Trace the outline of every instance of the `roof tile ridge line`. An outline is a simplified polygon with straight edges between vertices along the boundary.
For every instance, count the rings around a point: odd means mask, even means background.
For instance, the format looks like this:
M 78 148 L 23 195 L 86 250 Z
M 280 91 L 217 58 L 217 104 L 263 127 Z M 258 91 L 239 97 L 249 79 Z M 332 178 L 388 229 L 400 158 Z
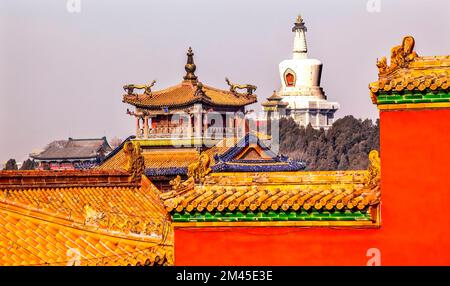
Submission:
M 107 137 L 103 136 L 99 138 L 75 138 L 69 137 L 67 141 L 105 141 Z
M 144 94 L 144 99 L 149 99 L 155 97 L 153 96 L 158 96 L 158 97 L 164 94 L 165 93 L 175 90 L 182 87 L 183 86 L 182 82 L 181 82 L 171 86 L 158 90 L 152 91 L 151 94 Z M 124 94 L 124 96 L 127 96 L 129 94 Z M 141 93 L 139 96 L 143 96 Z
M 135 139 L 137 137 L 134 135 L 130 135 L 117 147 L 106 156 L 99 162 L 97 167 L 101 166 L 103 163 L 115 155 L 122 150 L 125 143 L 131 140 L 131 139 Z
M 8 171 L 0 171 L 0 175 L 10 178 L 14 178 L 21 180 L 24 178 L 38 178 L 44 180 L 44 186 L 55 186 L 59 185 L 66 186 L 70 185 L 81 186 L 86 185 L 85 183 L 109 186 L 113 186 L 116 184 L 133 186 L 137 184 L 126 182 L 111 182 L 109 177 L 126 177 L 129 175 L 124 171 L 110 169 L 105 170 L 101 169 L 88 169 L 86 170 L 64 170 L 58 171 L 36 170 L 22 170 L 10 172 Z M 62 182 L 49 182 L 45 179 L 59 178 L 60 179 L 69 177 L 72 178 L 103 178 L 104 181 L 79 182 L 77 183 L 70 182 L 66 183 Z M 16 186 L 32 185 L 35 189 L 42 185 L 39 182 L 35 184 L 33 183 L 28 184 L 21 181 L 17 184 L 11 183 L 10 182 L 0 183 L 0 189 L 3 186 Z
M 207 89 L 209 89 L 213 91 L 221 92 L 226 93 L 232 95 L 234 95 L 231 91 L 217 88 L 215 87 L 209 86 L 211 85 L 204 84 L 203 87 Z M 242 92 L 242 95 L 246 95 L 244 94 Z M 240 94 L 241 94 L 241 93 L 237 93 Z
M 106 229 L 98 228 L 95 230 L 78 226 L 76 221 L 61 218 L 46 212 L 28 209 L 29 208 L 24 208 L 18 205 L 6 204 L 0 200 L 0 208 L 8 212 L 14 213 L 16 217 L 18 216 L 22 216 L 26 217 L 32 221 L 41 223 L 43 221 L 49 224 L 51 224 L 70 228 L 78 232 L 87 232 L 92 234 L 98 238 L 102 236 L 107 236 L 116 239 L 122 239 L 126 240 L 135 241 L 139 243 L 153 243 L 157 245 L 171 246 L 171 244 L 159 244 L 156 242 L 150 240 L 154 240 L 154 238 L 144 237 L 136 237 L 130 236 L 122 232 L 118 235 L 113 234 L 110 230 Z M 45 218 L 45 216 L 55 218 L 55 217 L 59 220 L 49 220 Z M 66 224 L 58 221 L 70 221 L 70 224 Z M 20 212 L 21 209 L 26 210 L 26 212 Z M 38 214 L 38 216 L 34 216 L 31 214 Z M 92 227 L 93 226 L 85 225 L 88 227 Z M 167 222 L 171 223 L 168 219 Z
M 0 191 L 11 190 L 23 190 L 24 188 L 31 189 L 41 189 L 46 188 L 50 189 L 55 188 L 84 188 L 87 186 L 84 184 L 69 184 L 65 185 L 61 184 L 56 184 L 51 185 L 17 185 L 0 186 Z M 139 187 L 139 185 L 130 183 L 116 184 L 98 183 L 93 182 L 89 184 L 89 187 L 96 188 L 114 188 L 118 187 L 125 188 L 135 187 Z
M 42 158 L 44 160 L 62 160 L 60 161 L 68 160 L 85 159 L 93 159 L 97 157 L 97 155 L 92 155 L 84 157 L 65 157 L 61 159 L 62 158 L 54 157 L 38 157 L 38 155 L 33 156 L 29 155 L 34 159 L 37 159 Z M 82 148 L 80 147 L 75 147 L 78 148 Z
M 213 87 L 208 85 L 204 85 L 204 88 L 219 92 L 225 93 L 228 94 L 235 96 L 237 94 L 238 96 L 245 97 L 251 96 L 256 98 L 258 96 L 255 94 L 240 93 L 238 92 L 234 93 L 228 90 L 225 90 Z

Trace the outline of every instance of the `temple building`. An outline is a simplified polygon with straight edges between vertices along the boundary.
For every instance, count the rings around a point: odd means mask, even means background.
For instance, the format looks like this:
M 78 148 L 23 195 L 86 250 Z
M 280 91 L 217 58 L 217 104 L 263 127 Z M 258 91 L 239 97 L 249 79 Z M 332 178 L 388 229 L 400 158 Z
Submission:
M 123 148 L 128 141 L 140 146 L 145 162 L 145 173 L 160 190 L 165 191 L 171 188 L 170 182 L 180 176 L 180 179 L 187 179 L 189 165 L 198 161 L 202 153 L 208 156 L 212 171 L 219 171 L 252 170 L 261 172 L 280 171 L 297 171 L 305 168 L 305 164 L 277 154 L 270 149 L 266 143 L 270 137 L 249 129 L 249 123 L 246 117 L 246 106 L 256 102 L 256 96 L 253 92 L 257 87 L 250 84 L 233 84 L 228 78 L 224 79 L 230 87 L 227 91 L 201 83 L 195 73 L 196 69 L 192 49 L 188 49 L 185 69 L 186 73 L 181 83 L 175 86 L 155 91 L 151 90 L 156 81 L 148 85 L 140 85 L 130 84 L 123 86 L 126 93 L 123 97 L 123 102 L 132 106 L 134 110 L 126 112 L 135 118 L 136 126 L 136 134 L 131 136 L 107 156 L 103 160 L 98 168 L 102 170 L 123 170 L 126 165 L 126 155 Z M 136 89 L 143 89 L 143 94 L 135 93 Z
M 123 87 L 127 93 L 123 97 L 123 102 L 134 106 L 133 112 L 128 110 L 128 114 L 134 116 L 136 121 L 136 138 L 149 140 L 165 138 L 172 139 L 194 139 L 196 146 L 199 139 L 210 139 L 243 135 L 245 131 L 245 125 L 243 116 L 245 112 L 245 106 L 256 102 L 257 98 L 253 91 L 257 88 L 252 85 L 239 85 L 231 83 L 227 77 L 226 82 L 230 85 L 230 90 L 223 90 L 209 86 L 200 82 L 195 74 L 196 66 L 194 62 L 192 49 L 190 47 L 187 54 L 187 62 L 185 66 L 186 73 L 181 84 L 157 91 L 150 90 L 157 81 L 153 81 L 150 85 L 137 85 L 131 84 Z M 143 94 L 134 93 L 134 89 L 144 89 Z M 237 89 L 244 89 L 243 94 Z
M 275 93 L 262 105 L 268 119 L 276 117 L 281 117 L 288 116 L 293 118 L 298 125 L 303 126 L 311 124 L 313 128 L 319 129 L 323 127 L 326 131 L 332 125 L 334 118 L 334 114 L 339 108 L 339 103 L 327 101 L 327 98 L 320 84 L 322 69 L 323 65 L 320 60 L 308 58 L 307 48 L 306 33 L 307 29 L 302 18 L 298 16 L 293 28 L 294 36 L 293 58 L 282 61 L 279 65 L 279 71 L 281 83 L 281 88 L 278 93 Z M 281 102 L 278 98 L 282 98 Z
M 41 152 L 37 154 L 30 154 L 30 157 L 39 163 L 38 169 L 43 170 L 65 170 L 88 169 L 98 165 L 112 150 L 111 146 L 110 146 L 105 137 L 100 138 L 88 139 L 78 139 L 68 138 L 68 140 L 53 141 Z

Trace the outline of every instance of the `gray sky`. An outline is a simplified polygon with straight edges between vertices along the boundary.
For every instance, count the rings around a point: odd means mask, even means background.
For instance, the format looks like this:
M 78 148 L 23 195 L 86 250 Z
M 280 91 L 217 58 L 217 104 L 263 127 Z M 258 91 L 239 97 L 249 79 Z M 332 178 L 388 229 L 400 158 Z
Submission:
M 185 54 L 188 46 L 193 46 L 199 79 L 206 84 L 227 89 L 224 79 L 226 75 L 233 81 L 258 85 L 258 105 L 279 86 L 278 63 L 291 56 L 293 40 L 292 25 L 297 14 L 301 13 L 306 22 L 309 56 L 320 59 L 324 64 L 322 84 L 329 99 L 340 102 L 341 108 L 336 114 L 338 118 L 350 114 L 356 117 L 376 119 L 378 115 L 376 107 L 371 104 L 367 85 L 377 79 L 376 58 L 388 54 L 391 47 L 400 43 L 403 35 L 412 34 L 416 40 L 416 50 L 419 55 L 449 55 L 450 39 L 450 21 L 448 15 L 450 4 L 449 0 L 419 1 L 380 0 L 381 12 L 369 13 L 366 8 L 367 0 L 339 0 L 319 1 L 282 0 L 272 1 L 214 0 L 195 1 L 81 0 L 81 13 L 68 13 L 65 0 L 0 0 L 0 163 L 12 157 L 22 162 L 33 149 L 41 148 L 54 139 L 126 136 L 134 133 L 134 120 L 125 114 L 127 106 L 121 102 L 122 86 L 127 83 L 147 83 L 156 78 L 154 89 L 160 89 L 179 83 L 184 75 Z

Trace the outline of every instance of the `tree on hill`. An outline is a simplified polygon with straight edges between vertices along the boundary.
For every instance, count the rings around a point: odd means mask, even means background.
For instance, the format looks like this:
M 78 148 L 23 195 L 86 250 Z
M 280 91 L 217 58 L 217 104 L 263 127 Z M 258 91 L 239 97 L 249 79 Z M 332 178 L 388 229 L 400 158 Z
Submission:
M 297 160 L 301 160 L 305 162 L 308 170 L 347 170 L 366 169 L 368 165 L 368 153 L 374 149 L 379 150 L 379 120 L 377 120 L 375 126 L 369 118 L 365 120 L 357 119 L 352 116 L 347 116 L 337 120 L 327 132 L 322 129 L 318 130 L 313 128 L 310 124 L 306 127 L 298 126 L 292 118 L 285 118 L 280 121 L 280 153 Z
M 15 159 L 9 159 L 6 163 L 5 168 L 4 166 L 4 170 L 18 170 L 18 167 Z
M 37 165 L 38 165 L 34 160 L 28 159 L 24 161 L 20 169 L 21 170 L 32 170 L 36 169 Z

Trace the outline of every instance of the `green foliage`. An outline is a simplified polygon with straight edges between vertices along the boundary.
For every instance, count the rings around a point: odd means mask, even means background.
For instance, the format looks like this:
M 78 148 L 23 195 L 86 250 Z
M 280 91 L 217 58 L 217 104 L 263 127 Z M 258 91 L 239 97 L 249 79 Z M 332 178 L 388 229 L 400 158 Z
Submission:
M 365 120 L 357 119 L 352 116 L 346 116 L 343 118 L 336 120 L 332 127 L 326 132 L 322 129 L 316 130 L 309 124 L 306 128 L 298 126 L 292 118 L 285 118 L 280 121 L 280 153 L 288 156 L 294 159 L 304 161 L 307 165 L 307 170 L 351 170 L 366 169 L 368 165 L 368 153 L 374 149 L 379 150 L 379 120 L 376 121 L 375 126 L 369 118 Z
M 18 167 L 15 159 L 9 159 L 6 163 L 4 170 L 18 170 Z
M 20 169 L 21 170 L 32 170 L 36 169 L 36 168 L 38 165 L 34 160 L 28 159 L 24 161 Z

